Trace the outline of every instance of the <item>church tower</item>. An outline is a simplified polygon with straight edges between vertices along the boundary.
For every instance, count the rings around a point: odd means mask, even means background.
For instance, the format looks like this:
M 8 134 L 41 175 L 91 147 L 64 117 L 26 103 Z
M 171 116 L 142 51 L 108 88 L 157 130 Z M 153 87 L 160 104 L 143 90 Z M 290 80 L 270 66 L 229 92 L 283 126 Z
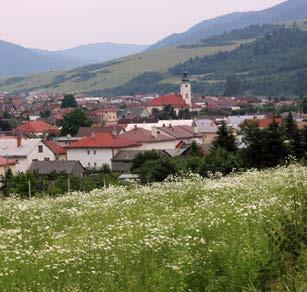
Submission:
M 192 95 L 191 84 L 188 77 L 188 73 L 186 72 L 187 71 L 183 72 L 181 83 L 180 92 L 183 99 L 184 99 L 188 106 L 192 106 Z

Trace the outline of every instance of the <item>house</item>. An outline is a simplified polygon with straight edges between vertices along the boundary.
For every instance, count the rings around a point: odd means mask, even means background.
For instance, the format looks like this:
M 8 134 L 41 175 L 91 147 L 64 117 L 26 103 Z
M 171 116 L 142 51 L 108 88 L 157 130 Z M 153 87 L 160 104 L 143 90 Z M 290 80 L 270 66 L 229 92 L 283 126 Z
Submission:
M 43 140 L 38 138 L 32 139 L 25 139 L 21 137 L 14 137 L 10 138 L 0 139 L 0 155 L 16 162 L 16 172 L 26 172 L 30 166 L 33 161 L 55 160 L 55 155 L 53 151 L 45 144 Z
M 125 173 L 129 173 L 131 169 L 133 160 L 136 156 L 136 155 L 140 153 L 144 153 L 144 150 L 120 150 L 112 159 L 112 170 L 115 172 Z
M 282 118 L 268 118 L 256 119 L 256 118 L 254 119 L 247 120 L 242 124 L 244 125 L 250 122 L 257 122 L 258 125 L 260 129 L 265 129 L 269 127 L 273 122 L 274 121 L 281 125 L 282 121 Z
M 56 143 L 62 147 L 64 148 L 72 144 L 73 143 L 78 141 L 82 139 L 82 137 L 73 137 L 70 135 L 66 135 L 68 136 L 57 137 L 54 139 L 55 143 Z
M 136 108 L 131 107 L 131 108 L 124 109 L 121 114 L 123 117 L 127 117 L 132 118 L 134 117 L 139 118 L 137 117 L 144 118 L 148 118 L 150 117 L 150 113 L 146 108 L 138 107 L 134 107 Z
M 16 172 L 16 161 L 12 160 L 2 156 L 0 156 L 0 176 L 4 176 L 5 174 L 8 169 L 12 169 L 11 170 L 14 175 Z
M 56 134 L 60 131 L 59 130 L 56 126 L 53 126 L 45 122 L 41 121 L 30 121 L 19 126 L 15 129 L 15 133 L 21 134 L 34 136 L 37 137 L 43 137 L 50 134 Z
M 195 121 L 195 123 L 198 128 L 199 133 L 202 135 L 203 139 L 203 143 L 207 144 L 211 144 L 214 140 L 217 135 L 218 128 L 215 122 L 209 119 L 199 119 Z
M 183 142 L 189 144 L 193 142 L 194 141 L 198 144 L 199 144 L 203 143 L 202 136 L 198 131 L 198 128 L 195 126 L 185 126 L 187 125 L 174 126 L 171 124 L 167 125 L 169 126 L 160 127 L 159 126 L 158 131 L 162 134 L 174 139 L 178 142 Z M 173 149 L 171 148 L 163 148 L 166 149 Z
M 76 133 L 76 137 L 80 137 L 82 138 L 91 136 L 94 132 L 96 134 L 103 133 L 109 133 L 114 135 L 118 135 L 121 133 L 123 133 L 124 127 L 125 126 L 119 125 L 109 125 L 111 126 L 99 127 L 80 127 L 77 134 Z
M 140 128 L 146 129 L 147 130 L 151 130 L 153 126 L 154 127 L 163 127 L 171 125 L 174 126 L 182 126 L 180 125 L 189 126 L 193 126 L 194 122 L 192 119 L 190 120 L 161 120 L 157 122 L 149 123 L 131 123 L 126 125 L 126 131 L 129 131 L 135 128 L 135 127 Z
M 78 141 L 73 143 L 67 147 L 67 160 L 76 160 L 80 161 L 83 167 L 88 168 L 101 168 L 104 164 L 108 164 L 112 168 L 111 160 L 120 150 L 125 149 L 138 148 L 140 144 L 126 137 L 120 136 L 115 136 L 109 133 L 101 133 L 97 134 L 94 134 L 89 137 L 84 138 Z
M 29 171 L 33 172 L 37 172 L 39 174 L 43 175 L 47 175 L 53 173 L 63 173 L 74 176 L 81 177 L 85 174 L 85 170 L 79 161 L 33 161 L 29 169 Z
M 135 143 L 140 144 L 142 145 L 139 146 L 134 148 L 134 150 L 155 150 L 172 149 L 176 148 L 176 144 L 178 143 L 175 138 L 171 137 L 168 136 L 161 133 L 156 126 L 153 126 L 151 130 L 147 130 L 136 126 L 133 129 L 122 134 L 118 137 L 123 137 L 135 142 Z
M 49 141 L 45 140 L 44 142 L 49 149 L 53 152 L 55 156 L 55 160 L 58 160 L 63 161 L 67 160 L 67 153 L 66 149 L 59 144 L 53 141 Z
M 108 125 L 112 124 L 116 124 L 118 120 L 117 113 L 117 109 L 113 107 L 111 108 L 105 108 L 93 111 L 90 113 L 88 114 L 96 125 L 104 125 L 104 124 Z

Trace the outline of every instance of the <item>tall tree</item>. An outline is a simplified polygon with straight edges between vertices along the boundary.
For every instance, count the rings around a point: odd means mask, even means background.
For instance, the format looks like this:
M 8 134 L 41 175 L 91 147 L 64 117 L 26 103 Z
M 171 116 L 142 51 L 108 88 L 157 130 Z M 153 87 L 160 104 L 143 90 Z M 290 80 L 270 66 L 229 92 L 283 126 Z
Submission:
M 66 94 L 68 95 L 64 95 L 64 99 L 62 101 L 62 108 L 76 108 L 78 105 L 73 94 Z
M 213 145 L 215 149 L 220 148 L 222 148 L 226 150 L 226 151 L 233 152 L 237 150 L 237 146 L 235 137 L 234 136 L 230 131 L 225 121 L 224 123 L 224 120 L 218 130 L 217 135 L 213 143 Z
M 265 142 L 264 131 L 262 131 L 259 127 L 258 123 L 254 121 L 251 121 L 246 124 L 242 127 L 242 131 L 243 141 L 246 145 L 246 147 L 244 151 L 244 156 L 246 165 L 249 167 L 262 168 L 264 165 L 264 146 Z
M 241 82 L 237 75 L 231 75 L 226 78 L 226 83 L 225 87 L 224 96 L 235 96 L 240 94 L 241 92 Z
M 283 161 L 286 157 L 288 153 L 286 145 L 284 142 L 284 135 L 282 127 L 274 120 L 267 130 L 265 130 L 264 150 L 265 162 L 265 166 L 269 167 L 273 167 L 283 162 Z
M 293 140 L 299 130 L 297 124 L 294 119 L 293 116 L 294 115 L 290 112 L 284 121 L 284 126 L 286 138 L 290 140 Z
M 307 95 L 305 95 L 302 101 L 302 110 L 304 114 L 307 114 Z
M 77 133 L 80 127 L 90 127 L 92 124 L 92 122 L 87 115 L 87 113 L 85 109 L 79 107 L 70 113 L 65 115 L 63 120 L 60 124 L 62 127 L 62 132 L 61 130 L 62 135 L 66 135 L 69 134 L 73 136 Z

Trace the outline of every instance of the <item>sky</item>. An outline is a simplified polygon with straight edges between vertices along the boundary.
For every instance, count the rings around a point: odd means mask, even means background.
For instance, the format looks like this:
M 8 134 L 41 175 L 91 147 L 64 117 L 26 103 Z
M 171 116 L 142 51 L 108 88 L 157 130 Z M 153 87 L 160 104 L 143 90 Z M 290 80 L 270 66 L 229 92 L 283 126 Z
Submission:
M 140 44 L 151 44 L 175 32 L 183 32 L 200 21 L 236 11 L 244 11 L 259 10 L 270 7 L 285 0 L 162 0 L 0 0 L 0 39 L 21 45 L 26 47 L 53 50 L 64 49 L 83 44 L 102 42 L 131 43 Z

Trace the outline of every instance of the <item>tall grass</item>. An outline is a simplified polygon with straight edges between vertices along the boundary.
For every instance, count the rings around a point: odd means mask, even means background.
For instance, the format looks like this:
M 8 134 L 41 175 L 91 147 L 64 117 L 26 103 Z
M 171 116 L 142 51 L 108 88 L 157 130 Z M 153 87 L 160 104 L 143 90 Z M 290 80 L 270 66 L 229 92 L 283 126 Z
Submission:
M 301 227 L 305 220 L 302 215 L 303 203 L 306 196 L 306 168 L 296 165 L 260 172 L 254 171 L 219 179 L 203 179 L 193 175 L 182 178 L 174 178 L 162 184 L 128 189 L 122 187 L 97 190 L 87 193 L 78 193 L 58 198 L 41 198 L 26 200 L 12 198 L 1 201 L 0 210 L 0 291 L 241 291 L 250 291 L 275 289 L 298 289 L 303 287 L 304 255 L 305 249 L 301 232 Z M 286 240 L 280 242 L 279 236 Z

